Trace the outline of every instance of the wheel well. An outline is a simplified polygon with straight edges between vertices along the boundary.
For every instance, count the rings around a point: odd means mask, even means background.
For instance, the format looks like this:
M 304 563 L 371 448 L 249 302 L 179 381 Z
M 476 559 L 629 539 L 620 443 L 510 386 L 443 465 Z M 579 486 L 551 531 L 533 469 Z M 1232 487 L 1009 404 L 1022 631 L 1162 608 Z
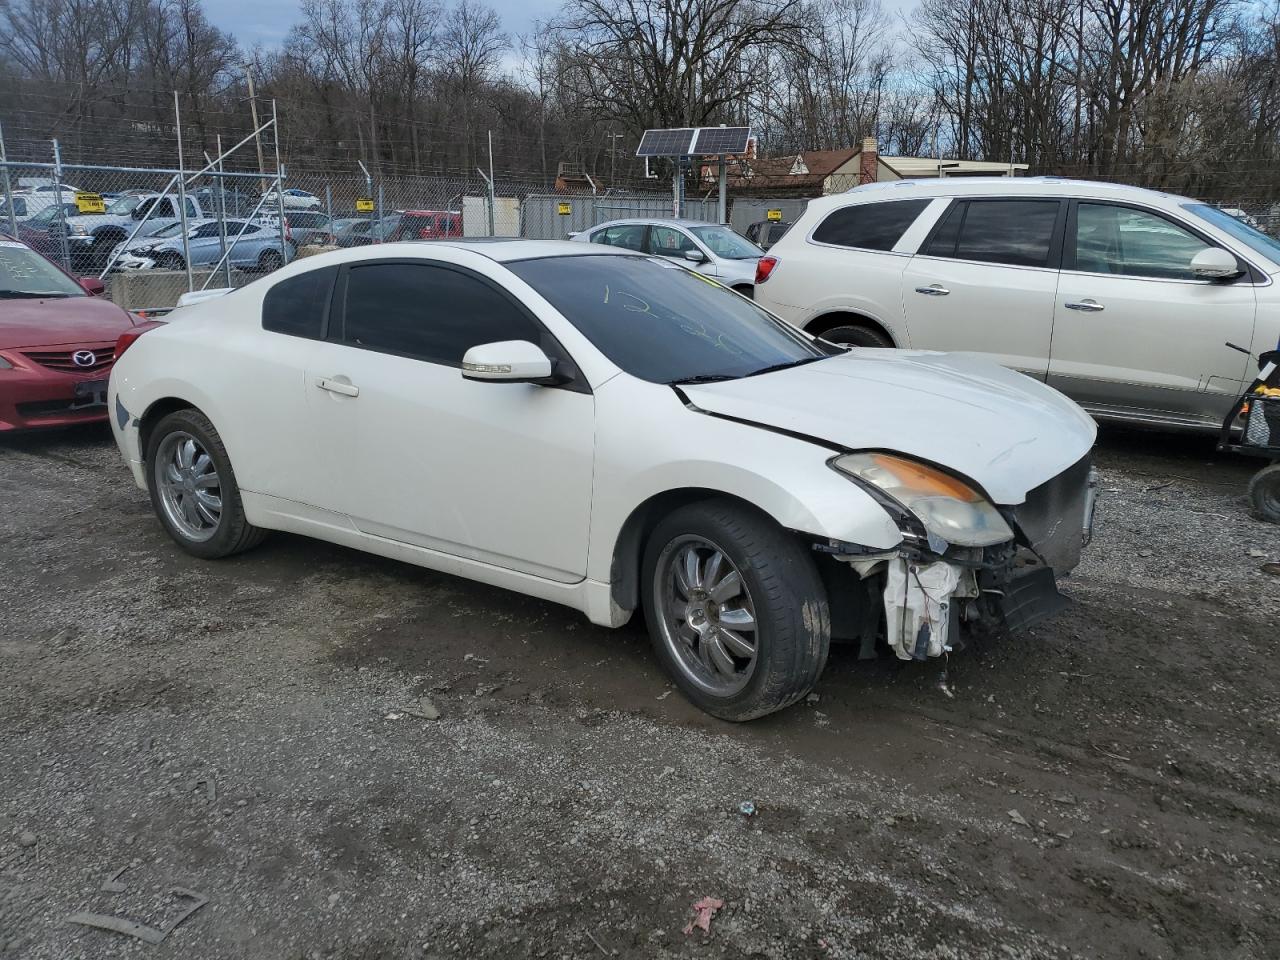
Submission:
M 862 327 L 881 334 L 896 346 L 897 342 L 895 337 L 880 323 L 864 315 L 852 312 L 834 312 L 821 315 L 810 321 L 804 328 L 806 332 L 816 336 L 821 336 L 830 330 L 842 326 Z
M 732 286 L 733 290 L 744 295 L 751 295 L 754 289 L 754 285 L 749 283 L 740 283 Z
M 181 409 L 197 409 L 193 404 L 178 398 L 163 398 L 151 404 L 140 418 L 139 438 L 141 455 L 145 458 L 149 445 L 150 436 L 156 425 L 167 415 Z
M 675 510 L 692 503 L 709 499 L 721 499 L 728 500 L 764 516 L 759 507 L 744 499 L 715 489 L 705 488 L 681 488 L 662 492 L 648 499 L 635 508 L 624 523 L 615 544 L 611 570 L 611 591 L 614 602 L 623 609 L 633 611 L 640 607 L 640 577 L 644 553 L 650 533 L 661 520 Z

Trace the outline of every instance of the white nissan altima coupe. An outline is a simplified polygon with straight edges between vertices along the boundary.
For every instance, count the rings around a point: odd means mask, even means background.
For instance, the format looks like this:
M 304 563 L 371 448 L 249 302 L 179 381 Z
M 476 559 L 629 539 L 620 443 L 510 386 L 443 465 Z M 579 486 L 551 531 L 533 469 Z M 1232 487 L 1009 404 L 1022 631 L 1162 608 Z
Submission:
M 743 721 L 792 704 L 814 687 L 833 638 L 857 641 L 868 656 L 883 644 L 905 660 L 941 656 L 977 632 L 1019 629 L 1062 604 L 1054 582 L 1076 565 L 1091 522 L 1093 423 L 1076 405 L 1042 383 L 965 355 L 843 348 L 809 337 L 717 283 L 665 260 L 568 241 L 438 241 L 353 248 L 298 261 L 240 290 L 187 307 L 127 345 L 112 371 L 109 399 L 116 442 L 166 530 L 182 548 L 202 558 L 224 557 L 256 545 L 269 529 L 299 533 L 567 604 L 598 624 L 617 627 L 642 606 L 658 657 L 690 700 L 717 717 Z

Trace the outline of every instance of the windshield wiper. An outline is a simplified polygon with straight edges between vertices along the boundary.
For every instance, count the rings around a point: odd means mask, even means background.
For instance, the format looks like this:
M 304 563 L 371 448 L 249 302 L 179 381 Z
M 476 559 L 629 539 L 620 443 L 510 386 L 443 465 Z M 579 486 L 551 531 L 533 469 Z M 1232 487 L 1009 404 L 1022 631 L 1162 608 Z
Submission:
M 724 381 L 738 379 L 740 375 L 724 374 L 702 374 L 669 381 L 667 385 L 689 385 L 711 383 Z
M 61 292 L 38 292 L 18 290 L 8 290 L 0 289 L 0 298 L 10 298 L 14 299 L 23 298 L 39 299 L 52 298 L 64 298 L 72 295 Z
M 808 357 L 769 366 L 756 370 L 745 376 L 756 376 L 794 367 L 821 360 L 828 358 L 825 356 L 818 356 L 816 357 Z

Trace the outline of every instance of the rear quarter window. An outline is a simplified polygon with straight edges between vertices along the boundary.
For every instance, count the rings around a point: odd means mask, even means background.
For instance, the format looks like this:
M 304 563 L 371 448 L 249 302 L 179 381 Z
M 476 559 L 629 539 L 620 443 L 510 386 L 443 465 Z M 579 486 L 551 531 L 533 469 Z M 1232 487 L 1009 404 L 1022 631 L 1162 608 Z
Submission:
M 325 267 L 308 271 L 274 284 L 264 296 L 262 322 L 264 330 L 295 336 L 318 339 L 323 336 L 325 318 L 338 271 L 338 267 Z
M 930 199 L 913 199 L 859 204 L 842 208 L 830 213 L 814 231 L 811 237 L 815 242 L 846 247 L 879 251 L 890 251 L 905 232 L 930 203 Z

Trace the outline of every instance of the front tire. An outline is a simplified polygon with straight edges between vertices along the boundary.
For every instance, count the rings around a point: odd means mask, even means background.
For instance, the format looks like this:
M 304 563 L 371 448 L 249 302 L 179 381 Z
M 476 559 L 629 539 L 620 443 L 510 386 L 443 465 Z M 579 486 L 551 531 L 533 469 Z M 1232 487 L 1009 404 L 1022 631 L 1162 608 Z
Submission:
M 1248 488 L 1248 494 L 1253 510 L 1259 519 L 1280 525 L 1280 462 L 1260 470 L 1252 479 Z
M 184 551 L 205 559 L 223 558 L 254 547 L 262 541 L 267 532 L 247 522 L 234 473 L 226 449 L 211 422 L 196 409 L 183 409 L 165 416 L 151 433 L 146 454 L 148 488 L 155 513 L 168 534 Z
M 810 692 L 825 665 L 830 641 L 830 620 L 826 594 L 812 558 L 799 542 L 765 516 L 730 501 L 713 499 L 683 506 L 661 521 L 648 539 L 643 567 L 645 612 L 655 653 L 684 695 L 697 706 L 719 719 L 747 721 L 788 706 Z
M 853 347 L 876 348 L 891 348 L 895 345 L 885 334 L 869 327 L 858 325 L 841 325 L 833 328 L 819 335 L 823 339 L 836 344 Z

